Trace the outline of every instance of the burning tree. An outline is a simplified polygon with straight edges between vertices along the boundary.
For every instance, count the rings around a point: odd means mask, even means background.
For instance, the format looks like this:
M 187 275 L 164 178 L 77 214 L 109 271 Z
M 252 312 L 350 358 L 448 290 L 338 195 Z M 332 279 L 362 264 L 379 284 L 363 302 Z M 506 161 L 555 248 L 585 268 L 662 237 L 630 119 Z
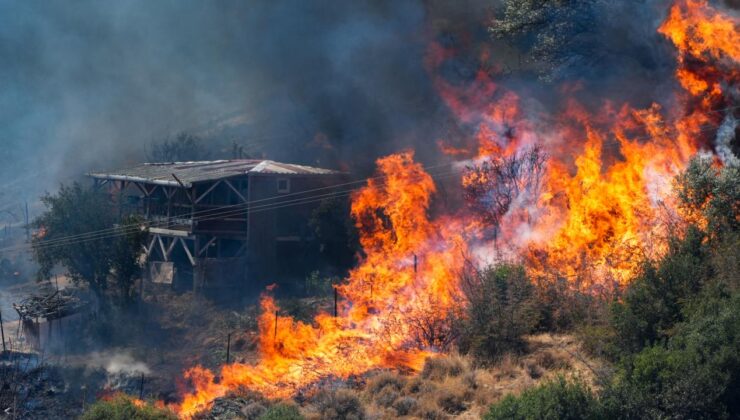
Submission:
M 531 222 L 529 209 L 536 204 L 540 194 L 545 173 L 546 155 L 540 146 L 536 145 L 511 156 L 493 156 L 485 158 L 480 164 L 469 166 L 463 179 L 464 197 L 472 211 L 478 215 L 484 224 L 494 227 L 494 238 L 503 219 L 511 210 L 524 210 L 527 222 Z

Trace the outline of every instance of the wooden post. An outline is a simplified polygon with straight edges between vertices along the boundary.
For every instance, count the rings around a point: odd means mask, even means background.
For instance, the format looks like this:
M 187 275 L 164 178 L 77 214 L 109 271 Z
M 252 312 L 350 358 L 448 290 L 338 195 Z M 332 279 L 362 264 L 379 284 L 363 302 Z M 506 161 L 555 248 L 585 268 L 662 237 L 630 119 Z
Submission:
M 87 392 L 87 387 L 84 385 L 82 385 L 82 393 L 83 391 L 82 400 L 82 410 L 84 413 L 85 409 L 85 405 Z
M 276 309 L 275 314 L 275 319 L 274 336 L 274 342 L 276 342 L 277 333 L 278 329 L 278 312 Z
M 144 385 L 145 375 L 144 373 L 141 374 L 140 385 L 140 389 L 139 398 L 140 400 L 143 399 L 143 389 Z
M 29 212 L 28 207 L 28 203 L 26 200 L 25 205 L 25 227 L 27 240 L 30 240 Z
M 167 198 L 167 214 L 166 212 L 167 220 L 166 227 L 169 228 L 172 226 L 171 218 L 172 206 L 172 200 L 173 194 L 170 193 L 166 187 L 165 190 L 165 194 Z
M 418 255 L 414 254 L 414 273 L 417 273 L 417 256 Z
M 2 340 L 3 353 L 5 353 L 7 351 L 5 341 L 4 332 L 4 328 L 3 324 L 1 310 L 0 313 L 0 333 Z
M 227 345 L 226 360 L 226 364 L 229 364 L 230 362 L 230 349 L 231 333 L 228 333 L 227 340 Z
M 338 294 L 337 289 L 338 288 L 334 287 L 334 317 L 336 318 L 338 315 Z

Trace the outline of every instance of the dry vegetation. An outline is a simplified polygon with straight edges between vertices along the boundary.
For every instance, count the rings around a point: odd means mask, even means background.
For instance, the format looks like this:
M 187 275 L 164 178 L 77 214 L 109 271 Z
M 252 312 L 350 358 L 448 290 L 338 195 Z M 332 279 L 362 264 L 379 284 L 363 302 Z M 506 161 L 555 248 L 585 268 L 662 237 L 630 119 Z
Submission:
M 586 355 L 575 338 L 569 335 L 539 334 L 526 337 L 527 351 L 519 356 L 508 354 L 490 366 L 477 366 L 471 357 L 457 354 L 443 355 L 427 360 L 422 371 L 417 374 L 408 375 L 386 370 L 371 372 L 360 378 L 327 384 L 288 403 L 299 405 L 300 412 L 306 419 L 386 419 L 407 418 L 444 419 L 448 418 L 479 419 L 488 409 L 490 404 L 509 394 L 517 394 L 528 388 L 561 375 L 570 378 L 578 378 L 597 390 L 599 384 L 597 373 L 605 367 L 604 363 Z M 246 390 L 217 401 L 209 413 L 204 413 L 203 418 L 218 419 L 235 418 L 256 419 L 275 403 Z

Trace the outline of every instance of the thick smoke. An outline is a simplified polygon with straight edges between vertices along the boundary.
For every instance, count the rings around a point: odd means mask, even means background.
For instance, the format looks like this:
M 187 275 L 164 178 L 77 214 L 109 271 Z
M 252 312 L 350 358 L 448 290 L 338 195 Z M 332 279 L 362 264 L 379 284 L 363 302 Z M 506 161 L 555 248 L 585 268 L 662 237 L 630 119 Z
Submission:
M 431 137 L 439 107 L 423 67 L 425 12 L 420 2 L 368 1 L 359 2 L 179 1 L 152 2 L 141 0 L 102 2 L 88 0 L 72 4 L 53 2 L 0 2 L 0 77 L 3 87 L 0 97 L 0 140 L 3 144 L 1 176 L 5 187 L 31 188 L 29 198 L 87 170 L 125 164 L 143 159 L 151 141 L 182 130 L 243 145 L 246 153 L 337 168 L 340 164 L 355 165 L 359 172 L 369 169 L 374 158 Z
M 142 161 L 151 142 L 182 130 L 198 134 L 212 142 L 215 157 L 229 157 L 231 141 L 241 144 L 249 155 L 351 170 L 358 176 L 369 174 L 377 157 L 412 146 L 425 163 L 438 158 L 437 139 L 470 135 L 468 127 L 460 127 L 441 102 L 425 62 L 430 42 L 439 42 L 457 51 L 438 71 L 448 81 L 462 86 L 472 81 L 480 67 L 497 68 L 496 80 L 533 102 L 526 107 L 534 112 L 558 107 L 563 82 L 584 82 L 577 95 L 587 105 L 597 105 L 605 97 L 642 106 L 668 97 L 672 87 L 673 50 L 654 30 L 667 11 L 667 1 L 588 2 L 586 27 L 572 44 L 577 57 L 558 70 L 559 82 L 544 86 L 508 45 L 491 39 L 487 27 L 502 1 L 467 0 L 463 2 L 428 1 L 223 1 L 169 0 L 153 2 L 143 0 L 59 2 L 15 2 L 0 0 L 0 142 L 0 173 L 4 200 L 34 200 L 38 194 L 91 169 L 100 169 Z M 490 51 L 486 58 L 481 58 L 481 45 Z

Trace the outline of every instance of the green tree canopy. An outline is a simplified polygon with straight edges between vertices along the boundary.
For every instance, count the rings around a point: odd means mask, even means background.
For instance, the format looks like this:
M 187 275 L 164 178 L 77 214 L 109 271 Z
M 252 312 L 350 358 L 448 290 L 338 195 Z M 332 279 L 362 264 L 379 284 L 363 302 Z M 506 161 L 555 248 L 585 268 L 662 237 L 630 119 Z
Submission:
M 140 223 L 135 217 L 127 217 L 119 221 L 118 213 L 113 207 L 106 195 L 95 190 L 83 188 L 78 182 L 68 186 L 62 185 L 58 193 L 54 195 L 48 194 L 41 198 L 47 210 L 33 222 L 39 230 L 39 234 L 35 236 L 32 243 L 35 257 L 40 266 L 40 276 L 47 279 L 55 265 L 62 265 L 75 283 L 86 285 L 99 298 L 106 299 L 111 288 L 115 291 L 115 295 L 121 303 L 129 303 L 133 295 L 133 282 L 140 273 L 140 266 L 139 262 L 147 232 L 139 227 Z

